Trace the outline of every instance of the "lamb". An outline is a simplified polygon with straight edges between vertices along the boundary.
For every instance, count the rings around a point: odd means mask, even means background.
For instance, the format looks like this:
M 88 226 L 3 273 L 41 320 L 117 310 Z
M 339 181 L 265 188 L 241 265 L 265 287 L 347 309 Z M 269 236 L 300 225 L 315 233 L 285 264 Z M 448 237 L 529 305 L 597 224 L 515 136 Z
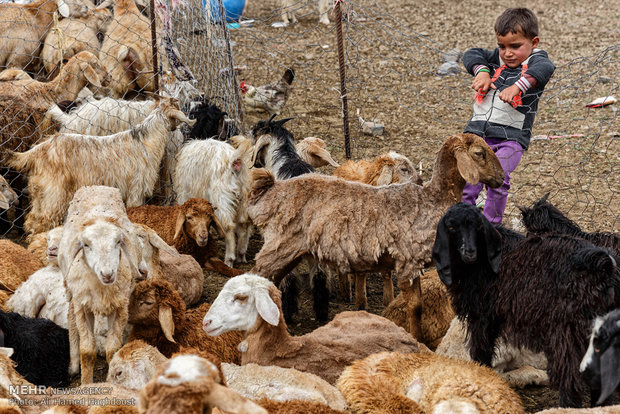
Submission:
M 524 225 L 529 232 L 535 234 L 542 234 L 550 232 L 561 234 L 565 234 L 585 239 L 598 246 L 614 249 L 617 255 L 620 255 L 620 234 L 609 232 L 599 232 L 589 233 L 585 232 L 574 222 L 568 218 L 558 209 L 554 205 L 547 201 L 549 194 L 548 192 L 530 208 L 524 207 L 519 207 L 521 211 Z
M 247 195 L 251 185 L 249 169 L 246 164 L 250 156 L 251 143 L 247 139 L 236 149 L 227 143 L 212 139 L 193 140 L 184 144 L 177 154 L 177 162 L 173 180 L 178 203 L 184 203 L 191 198 L 203 198 L 209 201 L 215 210 L 215 215 L 223 231 L 226 246 L 225 253 L 225 262 L 227 266 L 233 266 L 236 259 L 243 263 L 247 263 L 246 256 L 247 248 L 251 231 L 251 223 L 247 214 Z
M 228 266 L 217 257 L 217 242 L 208 234 L 211 226 L 222 235 L 224 235 L 223 227 L 216 216 L 210 203 L 206 199 L 192 198 L 180 205 L 172 206 L 158 206 L 146 205 L 138 207 L 128 208 L 128 216 L 133 222 L 147 225 L 154 230 L 168 244 L 176 248 L 179 253 L 189 254 L 197 260 L 200 265 L 228 276 L 240 275 L 239 271 Z
M 451 413 L 475 413 L 486 414 L 507 413 L 514 414 L 525 413 L 519 396 L 492 370 L 474 363 L 449 358 L 431 353 L 409 354 L 394 352 L 381 352 L 355 362 L 343 372 L 338 381 L 337 386 L 343 394 L 352 413 L 359 414 L 367 413 L 380 414 L 388 414 L 397 412 L 446 414 Z
M 346 411 L 346 403 L 343 397 L 337 389 L 316 375 L 299 371 L 293 368 L 285 368 L 277 366 L 263 366 L 251 363 L 240 366 L 223 362 L 221 366 L 225 377 L 227 386 L 241 395 L 252 400 L 262 400 L 258 403 L 265 408 L 270 408 L 265 405 L 263 399 L 274 401 L 300 401 L 324 404 L 338 411 Z
M 9 100 L 15 97 L 19 97 L 29 103 L 30 107 L 39 108 L 44 108 L 43 113 L 54 103 L 68 100 L 72 101 L 76 99 L 79 93 L 85 86 L 91 85 L 97 89 L 107 85 L 109 81 L 109 77 L 106 71 L 101 67 L 99 59 L 93 54 L 87 51 L 82 51 L 72 57 L 60 71 L 57 77 L 49 82 L 41 82 L 34 80 L 23 79 L 6 82 L 0 82 L 0 96 L 3 96 L 3 100 Z
M 450 299 L 446 289 L 434 268 L 423 273 L 420 277 L 423 300 L 423 306 L 421 318 L 422 337 L 419 341 L 427 345 L 431 350 L 435 350 L 442 341 L 442 339 L 448 330 L 451 322 L 455 315 L 450 303 Z M 382 316 L 392 321 L 401 327 L 406 328 L 406 313 L 407 305 L 402 294 L 400 294 L 382 311 Z
M 297 19 L 294 12 L 296 5 L 293 0 L 280 0 L 280 6 L 282 9 L 281 17 L 284 24 L 287 25 L 290 23 L 297 23 Z M 330 7 L 330 3 L 329 0 L 317 0 L 317 3 L 319 15 L 319 23 L 327 25 L 331 24 L 328 15 Z
M 100 44 L 98 37 L 98 33 L 105 33 L 112 19 L 112 13 L 105 7 L 103 8 L 94 8 L 90 10 L 81 18 L 69 18 L 61 20 L 57 25 L 58 30 L 53 30 L 48 33 L 45 39 L 41 54 L 42 63 L 48 74 L 51 74 L 69 59 L 80 52 L 85 50 L 90 52 L 96 56 L 99 54 Z M 62 33 L 62 39 L 59 38 L 59 33 Z
M 347 161 L 333 172 L 333 176 L 342 178 L 351 181 L 356 181 L 376 186 L 398 183 L 403 183 L 411 181 L 422 186 L 422 182 L 412 162 L 407 157 L 392 151 L 391 152 L 380 155 L 372 160 Z M 366 275 L 359 273 L 356 277 L 356 303 L 357 309 L 366 309 L 367 305 L 366 288 Z M 382 272 L 382 276 L 384 280 L 383 297 L 383 303 L 387 307 L 394 298 L 393 285 L 391 272 Z M 340 286 L 347 286 L 347 281 L 342 279 L 347 276 L 340 274 Z M 351 298 L 347 288 L 348 292 L 344 292 L 346 297 Z
M 96 343 L 94 333 L 94 317 L 108 317 L 108 330 L 105 347 L 107 362 L 121 346 L 123 333 L 128 317 L 127 308 L 134 279 L 138 277 L 141 258 L 139 242 L 132 224 L 127 217 L 120 190 L 104 186 L 86 186 L 77 190 L 69 206 L 58 251 L 58 263 L 64 278 L 70 301 L 69 312 L 69 333 L 71 348 L 70 374 L 76 374 L 81 365 L 81 385 L 92 383 L 94 364 L 96 357 Z
M 620 341 L 620 308 L 618 308 L 602 316 L 598 316 L 595 321 L 590 338 L 588 348 L 581 362 L 579 370 L 589 380 L 591 392 L 591 405 L 607 405 L 611 397 L 610 397 L 620 382 L 620 356 L 618 352 Z
M 13 311 L 30 318 L 45 318 L 68 330 L 68 322 L 69 300 L 64 283 L 63 276 L 58 266 L 57 257 L 59 244 L 62 237 L 62 227 L 57 227 L 47 232 L 47 266 L 38 270 L 29 276 L 27 280 L 18 287 L 6 304 Z
M 253 173 L 254 183 L 250 194 L 248 211 L 253 223 L 263 230 L 264 245 L 255 258 L 256 263 L 251 272 L 270 277 L 277 285 L 287 273 L 302 257 L 311 255 L 316 259 L 341 273 L 358 273 L 396 269 L 398 276 L 398 285 L 407 302 L 408 331 L 416 338 L 421 338 L 420 318 L 422 303 L 419 276 L 430 256 L 436 225 L 444 211 L 455 202 L 460 201 L 466 180 L 471 183 L 482 182 L 495 188 L 503 182 L 504 173 L 495 154 L 481 138 L 471 134 L 458 134 L 446 139 L 437 157 L 432 178 L 422 186 L 412 183 L 378 187 L 312 174 L 277 182 L 270 173 L 258 170 Z
M 255 363 L 262 365 L 275 365 L 287 368 L 293 368 L 314 374 L 333 384 L 345 367 L 354 361 L 379 351 L 388 350 L 408 352 L 419 352 L 427 349 L 412 338 L 410 334 L 386 319 L 363 311 L 339 313 L 332 321 L 310 333 L 299 337 L 291 337 L 286 330 L 286 323 L 282 315 L 280 293 L 273 283 L 263 277 L 247 273 L 228 280 L 204 317 L 203 328 L 211 336 L 216 336 L 229 331 L 245 331 L 245 338 L 243 344 L 242 364 Z
M 51 1 L 39 0 L 27 5 L 22 5 L 7 3 L 0 5 L 0 13 L 2 17 L 2 25 L 0 25 L 0 68 L 6 68 L 15 67 L 15 68 L 36 70 L 38 61 L 36 57 L 41 43 L 52 24 L 53 15 L 56 11 L 63 17 L 68 17 L 71 13 L 69 6 L 62 0 Z
M 16 370 L 28 381 L 36 385 L 55 386 L 68 385 L 69 349 L 69 336 L 67 330 L 58 326 L 49 320 L 41 318 L 26 318 L 16 313 L 0 311 L 0 333 L 2 333 L 2 346 L 13 348 L 14 351 L 10 358 L 16 363 Z
M 341 166 L 332 158 L 330 153 L 327 150 L 325 141 L 316 137 L 306 137 L 295 145 L 296 151 L 302 160 L 310 165 L 314 168 L 318 168 L 323 166 L 330 165 L 337 168 Z
M 609 250 L 596 247 L 583 239 L 562 235 L 531 236 L 507 248 L 501 239 L 498 232 L 474 206 L 459 203 L 449 209 L 439 222 L 433 255 L 441 280 L 446 284 L 457 316 L 467 322 L 470 354 L 473 360 L 491 366 L 496 339 L 501 336 L 511 345 L 525 347 L 535 352 L 544 352 L 547 359 L 550 385 L 559 389 L 561 407 L 580 406 L 584 385 L 578 371 L 580 361 L 586 350 L 587 332 L 590 320 L 620 305 L 620 272 Z
M 135 340 L 127 343 L 115 353 L 109 364 L 107 377 L 106 381 L 112 383 L 131 389 L 140 390 L 155 374 L 157 367 L 169 360 L 165 356 L 154 347 L 141 340 Z
M 7 239 L 0 239 L 0 263 L 3 263 L 0 267 L 0 288 L 8 291 L 12 293 L 33 273 L 43 267 L 38 258 L 21 246 Z
M 327 405 L 322 403 L 297 400 L 279 401 L 264 398 L 256 401 L 261 407 L 266 409 L 271 414 L 341 414 L 343 411 L 333 409 Z M 221 414 L 220 410 L 217 414 Z
M 549 379 L 546 372 L 547 366 L 547 361 L 543 353 L 535 353 L 527 349 L 514 347 L 501 339 L 497 341 L 491 366 L 497 372 L 514 388 L 523 388 L 529 385 L 548 385 Z M 467 328 L 465 324 L 456 317 L 450 323 L 449 327 L 436 350 L 437 354 L 467 361 L 471 361 L 466 339 Z
M 136 228 L 137 234 L 142 246 L 143 258 L 148 266 L 148 278 L 161 278 L 171 283 L 183 300 L 186 306 L 190 306 L 198 302 L 202 295 L 204 281 L 204 277 L 201 266 L 198 263 L 191 255 L 181 255 L 158 236 L 156 232 L 146 225 L 138 224 L 134 224 Z
M 179 295 L 170 284 L 164 280 L 152 279 L 139 282 L 131 294 L 129 306 L 129 323 L 133 325 L 128 340 L 140 339 L 154 346 L 167 357 L 180 350 L 181 346 L 194 348 L 208 352 L 218 357 L 221 361 L 239 363 L 241 356 L 236 347 L 241 340 L 241 335 L 237 333 L 232 333 L 220 338 L 210 338 L 200 327 L 200 321 L 209 308 L 208 304 L 204 303 L 197 308 L 186 311 L 185 306 Z
M 176 121 L 192 122 L 167 99 L 162 99 L 156 109 L 141 123 L 126 131 L 102 137 L 74 134 L 57 134 L 24 153 L 9 153 L 7 165 L 29 175 L 28 187 L 33 206 L 25 220 L 25 229 L 30 233 L 42 232 L 61 224 L 68 205 L 76 189 L 82 186 L 101 184 L 117 187 L 121 190 L 122 199 L 128 207 L 142 205 L 145 199 L 152 194 L 155 184 L 169 131 L 176 127 Z
M 160 367 L 156 375 L 140 392 L 139 411 L 143 413 L 156 414 L 193 414 L 210 413 L 215 406 L 226 412 L 254 414 L 267 414 L 266 410 L 224 386 L 218 368 L 213 362 L 195 355 L 178 355 Z

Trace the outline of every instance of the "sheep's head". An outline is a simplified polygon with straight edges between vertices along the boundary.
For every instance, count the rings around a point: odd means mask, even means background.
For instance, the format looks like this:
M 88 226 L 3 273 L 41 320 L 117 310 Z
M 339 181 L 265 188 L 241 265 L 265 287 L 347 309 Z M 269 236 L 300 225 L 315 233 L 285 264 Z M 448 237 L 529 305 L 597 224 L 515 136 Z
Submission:
M 6 210 L 10 208 L 12 204 L 17 201 L 18 197 L 17 195 L 4 178 L 4 177 L 0 176 L 0 209 Z
M 86 263 L 97 276 L 103 285 L 108 285 L 112 284 L 116 281 L 121 258 L 121 251 L 126 249 L 126 241 L 122 231 L 117 225 L 106 220 L 98 220 L 90 223 L 86 223 L 84 229 L 77 235 L 77 249 L 71 257 L 75 257 L 80 250 L 83 251 Z M 128 258 L 132 256 L 128 254 Z
M 179 210 L 176 223 L 175 230 L 174 240 L 178 239 L 183 232 L 191 239 L 195 240 L 198 246 L 203 247 L 207 245 L 209 238 L 209 230 L 212 225 L 223 238 L 224 230 L 211 205 L 206 199 L 193 198 L 186 201 Z
M 135 340 L 128 343 L 116 352 L 110 362 L 106 381 L 132 389 L 140 390 L 155 374 L 156 370 L 159 365 L 167 361 L 166 357 L 154 347 L 141 340 Z
M 65 70 L 71 71 L 77 79 L 84 77 L 89 85 L 96 88 L 108 86 L 110 82 L 110 77 L 106 70 L 102 66 L 97 56 L 87 51 L 82 51 L 71 58 L 67 63 Z
M 297 152 L 302 159 L 313 167 L 318 168 L 326 165 L 330 165 L 334 167 L 339 167 L 339 164 L 332 158 L 331 154 L 327 151 L 325 142 L 321 139 L 316 137 L 307 137 L 295 145 Z
M 496 188 L 502 185 L 504 180 L 505 174 L 501 165 L 496 155 L 486 142 L 482 138 L 472 134 L 461 134 L 450 137 L 446 140 L 446 144 L 452 145 L 452 150 L 459 173 L 468 183 L 474 185 L 480 182 L 487 185 L 492 188 Z
M 439 222 L 432 253 L 440 279 L 449 287 L 452 283 L 452 272 L 453 260 L 459 260 L 466 264 L 472 264 L 476 262 L 488 263 L 494 273 L 498 273 L 501 260 L 501 237 L 490 222 L 481 214 L 476 207 L 465 203 L 458 203 L 449 208 Z
M 175 318 L 180 318 L 184 313 L 186 308 L 184 303 L 180 296 L 170 283 L 162 279 L 149 279 L 138 283 L 131 294 L 128 309 L 128 322 L 135 325 L 150 326 L 160 326 L 166 338 L 171 342 L 175 342 L 173 337 L 175 329 Z
M 147 277 L 153 277 L 157 275 L 161 275 L 161 270 L 159 267 L 159 255 L 162 250 L 173 256 L 179 256 L 179 253 L 172 247 L 167 244 L 154 230 L 147 226 L 142 224 L 134 223 L 135 232 L 141 247 L 142 255 L 142 259 L 146 272 L 143 271 L 142 266 L 140 266 L 140 276 L 139 280 L 143 280 Z
M 522 221 L 528 232 L 536 234 L 541 234 L 554 231 L 561 233 L 580 233 L 581 229 L 577 224 L 562 214 L 562 212 L 547 200 L 550 193 L 546 193 L 543 197 L 536 202 L 531 208 L 519 206 L 522 216 Z
M 58 226 L 48 232 L 46 236 L 47 246 L 46 253 L 49 264 L 58 266 L 58 249 L 63 232 L 63 226 Z
M 279 325 L 281 314 L 279 304 L 281 307 L 281 295 L 277 288 L 268 280 L 260 276 L 252 274 L 244 274 L 232 278 L 225 284 L 203 319 L 203 328 L 208 335 L 216 336 L 229 331 L 248 331 L 256 325 L 260 317 L 268 323 L 274 326 Z
M 418 175 L 414 165 L 407 157 L 392 151 L 386 154 L 377 157 L 377 162 L 384 165 L 377 180 L 377 185 L 388 185 L 394 183 L 405 183 L 411 181 L 417 184 L 422 184 L 421 180 Z
M 596 405 L 602 404 L 613 392 L 617 388 L 620 382 L 620 309 L 616 309 L 601 317 L 596 318 L 590 339 L 589 346 L 580 365 L 580 371 L 592 381 L 600 383 L 601 389 L 601 393 Z

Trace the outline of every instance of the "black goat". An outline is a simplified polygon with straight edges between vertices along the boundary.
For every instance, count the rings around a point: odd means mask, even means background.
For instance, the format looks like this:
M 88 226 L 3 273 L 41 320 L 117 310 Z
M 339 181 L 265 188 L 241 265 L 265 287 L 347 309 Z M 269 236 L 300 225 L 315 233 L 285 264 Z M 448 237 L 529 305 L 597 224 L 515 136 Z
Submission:
M 591 233 L 585 232 L 573 221 L 566 217 L 563 213 L 547 200 L 549 193 L 547 193 L 530 208 L 524 207 L 520 207 L 523 222 L 528 232 L 535 234 L 553 233 L 564 234 L 585 239 L 597 246 L 610 248 L 615 250 L 616 254 L 620 255 L 620 234 L 609 232 L 595 232 Z
M 579 374 L 579 363 L 586 349 L 590 320 L 619 306 L 620 302 L 620 272 L 610 250 L 597 247 L 583 239 L 553 234 L 527 237 L 519 241 L 513 238 L 502 239 L 499 233 L 474 206 L 460 203 L 451 207 L 439 222 L 432 254 L 440 277 L 447 287 L 456 314 L 467 323 L 471 359 L 490 366 L 497 338 L 501 336 L 510 344 L 544 353 L 548 361 L 548 372 L 551 386 L 560 390 L 560 406 L 580 406 L 585 384 Z
M 4 346 L 14 349 L 11 359 L 16 362 L 16 370 L 27 380 L 36 385 L 42 385 L 55 387 L 68 385 L 69 349 L 69 341 L 68 330 L 60 327 L 51 321 L 43 318 L 26 318 L 17 313 L 0 311 L 0 330 L 3 334 Z
M 296 149 L 293 135 L 282 125 L 293 118 L 290 118 L 274 121 L 275 114 L 268 120 L 259 121 L 252 129 L 251 134 L 255 142 L 253 161 L 254 167 L 265 167 L 272 170 L 277 179 L 282 180 L 293 178 L 305 174 L 315 172 L 314 168 L 299 156 Z M 329 295 L 326 276 L 317 266 L 312 285 L 313 297 L 313 306 L 317 320 L 325 322 L 328 318 Z M 282 281 L 279 287 L 282 293 L 283 314 L 287 322 L 292 323 L 292 314 L 298 310 L 297 304 L 299 292 L 297 277 L 289 273 Z
M 606 405 L 609 401 L 611 395 L 620 383 L 620 309 L 616 309 L 603 316 L 596 318 L 590 339 L 589 346 L 583 359 L 580 366 L 580 370 L 589 381 L 591 388 L 591 401 L 592 405 Z
M 205 139 L 212 138 L 223 141 L 236 134 L 236 130 L 232 124 L 226 122 L 226 117 L 227 113 L 222 111 L 215 105 L 203 101 L 191 109 L 188 116 L 191 119 L 196 119 L 196 122 L 189 132 L 189 138 L 200 139 Z

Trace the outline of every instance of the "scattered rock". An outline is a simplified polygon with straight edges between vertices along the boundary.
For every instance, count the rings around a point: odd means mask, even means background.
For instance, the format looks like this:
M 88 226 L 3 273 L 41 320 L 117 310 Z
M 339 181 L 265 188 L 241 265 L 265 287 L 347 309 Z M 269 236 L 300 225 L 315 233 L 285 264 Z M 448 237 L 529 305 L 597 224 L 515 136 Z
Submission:
M 459 62 L 460 59 L 462 55 L 461 51 L 457 49 L 453 49 L 443 53 L 443 58 L 445 62 Z
M 456 62 L 450 62 L 450 61 L 442 64 L 438 69 L 437 73 L 441 76 L 451 75 L 456 74 L 460 72 L 460 68 L 458 63 Z

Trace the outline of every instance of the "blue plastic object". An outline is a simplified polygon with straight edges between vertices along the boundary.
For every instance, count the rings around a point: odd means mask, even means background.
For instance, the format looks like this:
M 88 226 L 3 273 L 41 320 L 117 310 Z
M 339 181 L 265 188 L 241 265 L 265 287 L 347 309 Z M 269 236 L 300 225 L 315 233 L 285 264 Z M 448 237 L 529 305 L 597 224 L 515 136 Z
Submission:
M 238 22 L 242 15 L 247 3 L 247 0 L 221 0 L 224 7 L 225 13 L 226 22 Z M 211 9 L 211 13 L 213 20 L 217 23 L 221 23 L 222 19 L 220 11 L 220 2 L 217 0 L 210 0 Z M 207 0 L 202 0 L 203 9 L 207 8 L 206 7 Z

